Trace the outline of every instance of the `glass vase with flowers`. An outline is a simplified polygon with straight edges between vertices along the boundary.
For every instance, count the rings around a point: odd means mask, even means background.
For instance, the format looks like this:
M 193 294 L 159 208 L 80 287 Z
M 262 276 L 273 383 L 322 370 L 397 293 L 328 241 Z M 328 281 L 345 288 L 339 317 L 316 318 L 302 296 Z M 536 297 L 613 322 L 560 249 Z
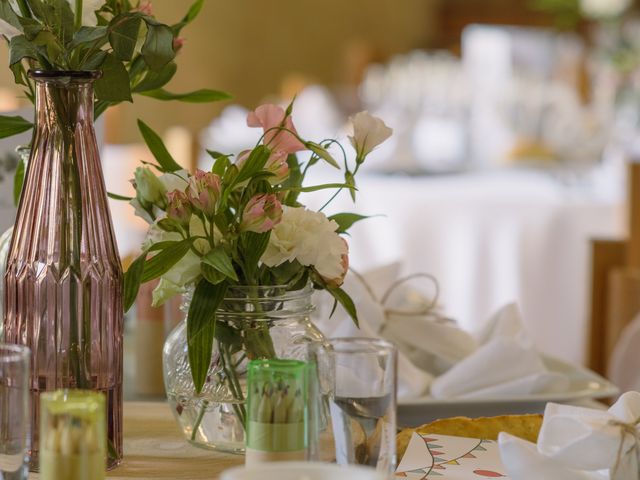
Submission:
M 276 105 L 262 105 L 248 115 L 247 126 L 263 128 L 263 135 L 255 147 L 234 156 L 210 151 L 214 161 L 211 171 L 197 170 L 193 176 L 175 163 L 156 134 L 149 130 L 145 138 L 157 161 L 156 165 L 138 167 L 133 181 L 137 194 L 131 205 L 150 225 L 143 252 L 133 263 L 125 275 L 125 305 L 131 306 L 141 283 L 160 278 L 152 296 L 154 304 L 160 305 L 173 295 L 184 294 L 186 318 L 169 336 L 164 349 L 165 384 L 173 412 L 187 439 L 198 446 L 236 452 L 244 450 L 244 435 L 247 362 L 254 359 L 303 358 L 307 343 L 322 341 L 322 336 L 308 318 L 312 309 L 311 294 L 315 288 L 327 290 L 357 323 L 356 307 L 341 286 L 348 271 L 348 245 L 343 236 L 352 225 L 365 217 L 351 213 L 341 213 L 328 217 L 322 212 L 306 208 L 299 200 L 302 192 L 333 190 L 333 195 L 327 204 L 343 189 L 349 190 L 354 200 L 356 196 L 355 176 L 369 153 L 392 134 L 382 120 L 363 112 L 352 117 L 354 133 L 350 140 L 356 152 L 354 163 L 348 163 L 344 149 L 333 139 L 315 142 L 302 139 L 292 124 L 292 103 L 286 110 Z M 343 170 L 344 182 L 305 186 L 306 173 L 320 161 Z M 334 159 L 335 150 L 342 155 L 342 166 Z M 299 152 L 308 152 L 307 160 L 298 159 Z

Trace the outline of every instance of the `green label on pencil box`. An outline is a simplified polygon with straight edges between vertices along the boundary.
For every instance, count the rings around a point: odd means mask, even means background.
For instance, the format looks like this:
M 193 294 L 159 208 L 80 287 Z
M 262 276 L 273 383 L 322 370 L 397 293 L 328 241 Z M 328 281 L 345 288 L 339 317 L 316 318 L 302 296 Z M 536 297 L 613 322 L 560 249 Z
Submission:
M 304 422 L 276 424 L 272 423 L 264 423 L 248 421 L 247 442 L 247 446 L 252 449 L 269 452 L 284 452 L 304 450 L 306 448 L 305 435 L 305 427 Z

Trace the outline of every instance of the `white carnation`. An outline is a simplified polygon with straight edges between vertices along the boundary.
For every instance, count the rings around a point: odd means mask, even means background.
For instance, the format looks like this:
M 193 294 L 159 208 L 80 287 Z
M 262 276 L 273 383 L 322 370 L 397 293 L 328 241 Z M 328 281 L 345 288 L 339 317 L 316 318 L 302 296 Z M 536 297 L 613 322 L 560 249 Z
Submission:
M 580 0 L 580 6 L 581 10 L 585 16 L 596 19 L 601 18 L 610 18 L 615 17 L 623 13 L 631 4 L 633 0 Z
M 344 272 L 344 267 L 342 263 L 342 256 L 348 254 L 348 247 L 341 237 L 337 234 L 338 224 L 334 221 L 328 219 L 323 213 L 311 211 L 302 208 L 284 207 L 282 220 L 271 232 L 269 244 L 261 260 L 266 266 L 275 267 L 287 261 L 297 260 L 301 264 L 307 266 L 313 266 L 323 278 L 328 279 L 340 278 Z

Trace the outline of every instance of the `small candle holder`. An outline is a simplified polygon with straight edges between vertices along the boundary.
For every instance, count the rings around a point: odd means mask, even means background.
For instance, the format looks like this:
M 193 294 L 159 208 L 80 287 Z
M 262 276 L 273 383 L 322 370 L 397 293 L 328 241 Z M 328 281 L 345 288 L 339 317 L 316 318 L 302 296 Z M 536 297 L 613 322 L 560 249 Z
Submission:
M 254 360 L 249 362 L 248 371 L 247 423 L 246 428 L 246 465 L 268 462 L 306 460 L 308 441 L 307 436 L 307 364 L 301 361 L 291 360 Z
M 60 390 L 41 395 L 40 414 L 40 480 L 101 480 L 105 479 L 106 461 L 106 428 L 105 397 L 103 393 L 77 390 Z

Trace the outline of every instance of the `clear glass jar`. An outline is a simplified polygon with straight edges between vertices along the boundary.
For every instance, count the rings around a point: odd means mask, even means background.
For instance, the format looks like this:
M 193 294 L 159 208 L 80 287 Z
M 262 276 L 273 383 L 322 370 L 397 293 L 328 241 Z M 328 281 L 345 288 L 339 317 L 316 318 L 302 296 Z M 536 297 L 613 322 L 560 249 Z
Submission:
M 301 290 L 287 291 L 285 287 L 250 287 L 238 286 L 230 287 L 225 298 L 217 312 L 216 338 L 207 380 L 201 393 L 196 395 L 188 360 L 186 320 L 180 323 L 168 336 L 163 351 L 163 367 L 166 392 L 173 413 L 186 439 L 191 443 L 199 447 L 237 453 L 244 453 L 244 414 L 245 407 L 247 362 L 255 358 L 265 358 L 306 359 L 308 343 L 321 343 L 325 337 L 310 320 L 310 315 L 314 308 L 311 302 L 312 287 L 308 285 Z M 188 310 L 190 296 L 186 295 L 183 311 Z

